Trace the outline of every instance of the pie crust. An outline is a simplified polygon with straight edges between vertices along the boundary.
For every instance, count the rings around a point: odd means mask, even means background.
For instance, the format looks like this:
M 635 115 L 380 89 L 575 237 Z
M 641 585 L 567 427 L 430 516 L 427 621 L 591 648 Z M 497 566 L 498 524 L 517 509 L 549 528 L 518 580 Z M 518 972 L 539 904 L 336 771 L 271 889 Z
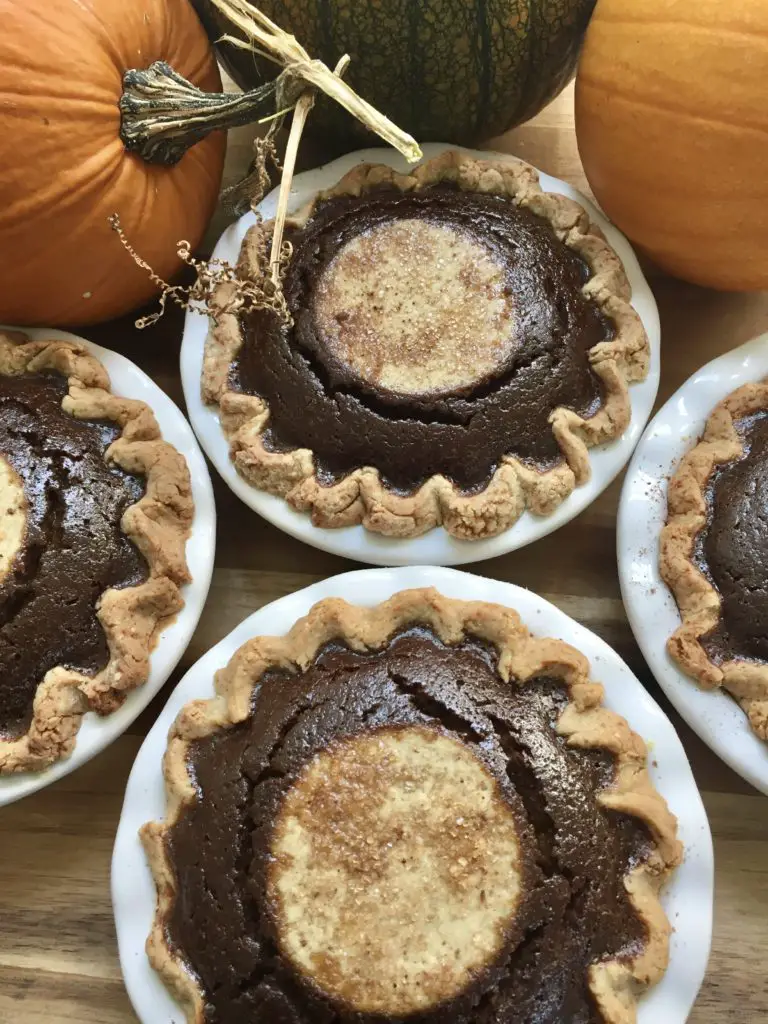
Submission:
M 593 271 L 581 290 L 615 325 L 615 337 L 594 346 L 589 353 L 590 366 L 601 382 L 605 396 L 597 412 L 587 419 L 564 407 L 555 408 L 548 419 L 564 461 L 542 472 L 511 456 L 504 456 L 487 486 L 478 493 L 465 494 L 441 474 L 429 478 L 415 493 L 404 495 L 387 488 L 376 468 L 364 465 L 331 486 L 318 481 L 311 449 L 301 448 L 279 453 L 265 448 L 263 437 L 271 414 L 267 403 L 260 398 L 229 389 L 229 370 L 243 343 L 232 283 L 221 285 L 214 296 L 212 322 L 205 348 L 202 377 L 203 401 L 219 407 L 221 425 L 230 443 L 230 455 L 239 473 L 254 486 L 284 498 L 294 509 L 310 512 L 315 526 L 338 528 L 362 523 L 369 530 L 392 537 L 413 538 L 441 524 L 452 536 L 471 540 L 493 536 L 512 526 L 526 508 L 539 515 L 549 515 L 591 474 L 588 448 L 618 438 L 631 422 L 628 384 L 645 379 L 649 364 L 649 344 L 643 325 L 630 303 L 631 287 L 619 258 L 583 208 L 569 198 L 542 191 L 535 169 L 519 160 L 481 162 L 457 152 L 446 152 L 405 176 L 386 166 L 363 164 L 349 172 L 333 189 L 323 192 L 287 223 L 298 229 L 307 222 L 319 202 L 337 195 L 358 195 L 383 186 L 411 192 L 441 182 L 454 183 L 460 190 L 505 196 L 549 222 L 557 238 L 580 255 Z M 249 280 L 259 275 L 260 259 L 272 222 L 254 225 L 245 236 L 238 264 L 238 275 Z
M 82 346 L 57 339 L 33 341 L 21 332 L 0 332 L 0 373 L 4 375 L 53 371 L 67 377 L 69 389 L 61 407 L 76 419 L 108 419 L 118 424 L 123 432 L 108 449 L 106 458 L 127 472 L 146 477 L 145 496 L 125 511 L 121 525 L 123 533 L 134 543 L 149 564 L 149 578 L 138 586 L 106 590 L 98 600 L 97 617 L 108 640 L 109 662 L 93 677 L 59 666 L 52 669 L 39 681 L 34 700 L 32 720 L 25 734 L 11 739 L 0 737 L 0 775 L 43 768 L 71 754 L 84 713 L 91 711 L 106 715 L 121 705 L 127 693 L 147 681 L 151 651 L 161 628 L 184 606 L 180 586 L 190 580 L 185 554 L 194 509 L 186 460 L 162 438 L 154 415 L 145 403 L 112 395 L 106 368 Z
M 606 808 L 642 820 L 655 843 L 648 858 L 636 864 L 624 879 L 630 901 L 647 930 L 647 942 L 637 955 L 594 963 L 589 970 L 589 989 L 608 1024 L 627 1024 L 636 1020 L 636 1002 L 646 987 L 658 981 L 668 965 L 670 926 L 659 900 L 660 888 L 683 857 L 675 819 L 648 776 L 646 745 L 623 718 L 603 706 L 603 687 L 590 680 L 589 665 L 584 655 L 560 640 L 534 638 L 513 610 L 494 604 L 447 599 L 432 588 L 401 591 L 372 609 L 356 607 L 337 597 L 321 601 L 283 637 L 256 637 L 245 643 L 215 676 L 216 697 L 186 703 L 171 728 L 163 764 L 167 797 L 166 821 L 147 823 L 140 832 L 157 888 L 156 916 L 146 949 L 150 960 L 193 1024 L 205 1024 L 204 998 L 194 977 L 167 938 L 166 925 L 178 895 L 175 871 L 167 850 L 166 836 L 196 798 L 196 786 L 188 771 L 188 751 L 194 742 L 248 719 L 253 692 L 263 674 L 273 667 L 307 669 L 320 649 L 333 639 L 343 639 L 354 652 L 380 648 L 399 628 L 425 624 L 445 643 L 459 643 L 467 633 L 490 642 L 499 651 L 498 672 L 505 681 L 513 677 L 521 683 L 543 673 L 563 680 L 571 696 L 555 727 L 571 746 L 608 751 L 616 758 L 615 784 L 595 797 Z
M 713 584 L 702 574 L 692 559 L 696 536 L 707 523 L 706 487 L 716 465 L 736 459 L 745 453 L 734 424 L 745 417 L 768 409 L 768 383 L 749 383 L 737 389 L 720 402 L 709 416 L 701 439 L 685 456 L 668 484 L 668 520 L 661 533 L 660 550 L 660 572 L 673 594 L 679 608 L 682 624 L 667 641 L 667 651 L 682 669 L 706 689 L 725 688 L 739 703 L 746 713 L 753 729 L 761 739 L 768 740 L 768 663 L 734 659 L 716 665 L 707 655 L 700 641 L 702 637 L 715 627 L 720 617 L 721 599 Z

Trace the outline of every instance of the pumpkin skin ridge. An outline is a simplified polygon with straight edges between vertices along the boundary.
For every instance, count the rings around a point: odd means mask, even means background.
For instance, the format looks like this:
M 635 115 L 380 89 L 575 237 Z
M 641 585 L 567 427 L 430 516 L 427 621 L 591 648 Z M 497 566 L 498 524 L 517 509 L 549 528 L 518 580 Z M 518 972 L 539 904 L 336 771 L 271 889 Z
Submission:
M 726 5 L 718 0 L 634 0 L 631 12 L 618 0 L 600 0 L 588 31 L 576 83 L 576 132 L 583 168 L 599 204 L 623 232 L 663 270 L 701 286 L 732 292 L 768 289 L 768 109 L 764 99 L 768 72 L 768 6 L 761 0 L 732 0 Z
M 497 23 L 505 26 L 506 30 L 514 35 L 521 48 L 516 64 L 511 53 L 499 54 L 494 62 L 494 73 L 489 76 L 489 93 L 488 102 L 501 108 L 496 117 L 487 124 L 482 123 L 483 108 L 479 104 L 473 137 L 480 138 L 484 133 L 493 136 L 503 133 L 510 120 L 517 121 L 519 111 L 524 104 L 523 98 L 531 77 L 531 66 L 530 52 L 525 49 L 530 42 L 531 17 L 529 7 L 516 3 L 513 9 L 507 0 L 502 0 L 497 6 Z M 508 74 L 513 76 L 517 82 L 514 92 L 506 99 L 507 86 L 505 80 Z M 492 55 L 494 51 L 492 45 L 489 51 Z M 493 40 L 493 32 L 491 28 L 491 43 Z
M 417 52 L 418 40 L 418 33 L 416 29 L 416 16 L 417 10 L 415 4 L 411 4 L 409 9 L 408 28 L 410 45 L 408 51 L 411 55 L 411 60 L 406 66 L 408 76 L 410 107 L 409 120 L 416 125 L 419 115 L 417 110 L 416 97 L 420 91 L 417 76 L 419 70 L 422 65 L 421 54 Z M 328 3 L 324 3 L 322 7 L 328 7 Z M 329 41 L 331 46 L 333 41 Z
M 522 82 L 520 90 L 520 103 L 522 102 L 522 98 L 530 84 L 532 77 L 532 60 L 530 50 L 528 48 L 524 71 L 522 74 Z M 535 33 L 533 27 L 534 19 L 529 8 L 526 13 L 526 17 L 527 25 L 523 33 L 523 37 L 526 43 L 532 44 L 535 39 Z
M 571 19 L 568 24 L 569 32 L 564 34 L 565 40 L 569 42 L 567 56 L 559 62 L 561 69 L 559 76 L 554 76 L 548 87 L 538 97 L 535 102 L 524 103 L 518 108 L 517 119 L 521 123 L 532 117 L 556 96 L 574 77 L 578 55 L 578 46 L 574 46 L 574 38 L 581 39 L 584 35 L 591 12 L 577 5 L 572 8 L 568 5 L 563 10 L 563 17 Z M 541 31 L 537 26 L 537 17 L 550 31 L 555 23 L 545 21 L 545 15 L 551 11 L 551 5 L 545 11 L 537 4 L 531 17 L 532 25 L 531 31 L 533 41 L 541 41 L 540 37 L 551 41 L 551 33 Z M 523 93 L 533 88 L 535 77 L 535 62 L 529 49 L 529 61 Z M 557 32 L 554 38 L 559 39 Z
M 113 180 L 115 172 L 119 169 L 119 161 L 123 160 L 122 144 L 118 141 L 120 152 L 114 146 L 114 153 L 109 160 L 104 160 L 105 150 L 95 151 L 87 156 L 77 168 L 78 176 L 74 181 L 70 181 L 66 189 L 56 200 L 59 208 L 80 204 L 87 199 L 90 191 L 99 187 L 99 183 L 93 180 L 89 182 L 82 176 L 89 168 L 91 164 L 97 165 L 100 179 L 103 179 L 102 187 Z M 9 213 L 12 220 L 18 217 L 28 217 L 43 213 L 47 206 L 44 197 L 33 195 L 26 197 L 31 205 L 26 208 L 9 206 L 5 212 Z M 0 230 L 4 225 L 3 212 L 0 212 Z
M 475 18 L 477 26 L 477 42 L 474 60 L 478 84 L 478 94 L 477 111 L 474 128 L 476 135 L 483 131 L 483 112 L 488 106 L 490 102 L 492 86 L 491 64 L 492 52 L 492 42 L 489 6 L 478 2 L 475 9 Z
M 98 44 L 106 52 L 111 49 L 114 56 L 113 65 L 119 68 L 120 56 L 117 46 L 117 42 L 112 32 L 103 20 L 93 3 L 88 0 L 76 0 L 74 5 L 78 10 L 83 26 L 88 28 L 92 31 L 94 43 Z
M 692 112 L 686 106 L 669 104 L 663 105 L 646 100 L 642 100 L 627 93 L 623 93 L 612 87 L 611 94 L 612 101 L 617 100 L 655 112 L 659 112 L 681 116 L 691 120 L 715 126 L 720 129 L 734 133 L 745 130 L 754 132 L 762 136 L 768 135 L 768 127 L 760 126 L 742 122 L 737 126 L 723 119 Z M 602 88 L 587 77 L 582 81 L 582 87 L 592 88 L 596 90 Z
M 719 26 L 715 28 L 707 24 L 676 18 L 647 18 L 629 17 L 623 14 L 618 15 L 603 15 L 604 23 L 612 25 L 634 26 L 655 25 L 662 26 L 666 29 L 683 29 L 687 30 L 696 29 L 719 38 L 724 35 L 728 35 L 751 39 L 756 38 L 768 40 L 768 32 L 764 33 L 745 29 L 736 29 Z

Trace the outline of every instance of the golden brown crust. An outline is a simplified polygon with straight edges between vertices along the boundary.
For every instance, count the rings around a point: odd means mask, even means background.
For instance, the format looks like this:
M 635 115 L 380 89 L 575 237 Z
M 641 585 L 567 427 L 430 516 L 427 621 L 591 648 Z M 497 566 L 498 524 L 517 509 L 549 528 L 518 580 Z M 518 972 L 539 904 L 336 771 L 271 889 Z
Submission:
M 615 338 L 595 346 L 589 353 L 590 364 L 603 383 L 604 399 L 596 414 L 586 419 L 565 408 L 554 409 L 549 420 L 564 460 L 545 472 L 533 470 L 511 456 L 504 457 L 485 490 L 468 497 L 442 475 L 431 477 L 416 493 L 402 497 L 386 487 L 375 467 L 360 467 L 331 487 L 319 484 L 309 448 L 279 453 L 267 450 L 262 442 L 270 412 L 263 400 L 228 390 L 228 370 L 243 341 L 235 313 L 218 313 L 206 343 L 202 379 L 203 400 L 220 406 L 221 424 L 229 440 L 232 459 L 239 473 L 254 486 L 282 497 L 297 510 L 310 512 L 315 526 L 337 528 L 361 523 L 368 529 L 388 536 L 405 538 L 420 535 L 440 525 L 455 537 L 471 540 L 495 536 L 514 524 L 526 507 L 538 515 L 550 515 L 575 488 L 590 479 L 589 447 L 620 437 L 631 419 L 628 383 L 645 379 L 649 364 L 649 343 L 640 319 L 630 304 L 631 288 L 621 262 L 581 205 L 563 196 L 541 191 L 536 170 L 521 161 L 478 161 L 457 152 L 446 152 L 404 176 L 385 166 L 364 164 L 352 170 L 332 189 L 322 193 L 290 221 L 298 227 L 307 222 L 317 202 L 337 194 L 357 195 L 386 184 L 408 192 L 441 181 L 451 181 L 464 190 L 504 195 L 548 220 L 558 238 L 585 259 L 593 271 L 582 291 L 615 323 Z M 239 262 L 241 275 L 255 275 L 268 224 L 251 227 L 244 241 Z M 215 304 L 226 309 L 230 285 L 224 285 Z
M 190 579 L 184 552 L 194 512 L 188 468 L 183 456 L 162 439 L 153 413 L 144 403 L 112 395 L 106 370 L 82 345 L 53 339 L 31 341 L 25 334 L 0 331 L 0 374 L 11 375 L 27 372 L 55 371 L 68 378 L 69 388 L 61 407 L 77 419 L 112 419 L 123 431 L 107 451 L 106 459 L 126 470 L 146 477 L 146 494 L 123 514 L 122 529 L 144 555 L 149 567 L 149 579 L 135 587 L 106 590 L 98 602 L 97 615 L 105 633 L 110 654 L 108 663 L 96 676 L 86 676 L 60 666 L 49 671 L 37 687 L 31 723 L 26 733 L 14 739 L 0 739 L 0 775 L 41 769 L 72 753 L 83 714 L 90 710 L 105 715 L 119 706 L 128 692 L 146 681 L 151 651 L 161 626 L 184 606 L 179 587 Z
M 593 965 L 589 981 L 607 1023 L 628 1024 L 634 1021 L 637 997 L 664 974 L 668 961 L 669 923 L 658 899 L 661 886 L 683 857 L 675 819 L 648 776 L 646 745 L 623 718 L 603 706 L 603 686 L 590 680 L 587 658 L 562 640 L 534 638 L 513 610 L 495 604 L 448 599 L 432 588 L 401 591 L 374 608 L 360 608 L 336 597 L 321 601 L 283 637 L 256 637 L 242 645 L 215 678 L 216 697 L 209 700 L 193 700 L 184 706 L 171 727 L 163 766 L 167 797 L 166 821 L 146 824 L 140 832 L 157 888 L 156 916 L 146 949 L 151 962 L 187 1013 L 188 1022 L 204 1023 L 204 1004 L 198 984 L 180 957 L 169 947 L 165 927 L 177 895 L 176 880 L 165 842 L 167 833 L 197 796 L 186 765 L 190 743 L 245 720 L 249 716 L 254 688 L 265 671 L 273 667 L 307 669 L 320 649 L 331 640 L 341 638 L 354 650 L 376 649 L 401 628 L 418 622 L 429 626 L 445 643 L 458 643 L 467 633 L 485 639 L 499 650 L 498 670 L 503 679 L 523 683 L 539 675 L 558 676 L 567 685 L 571 699 L 555 726 L 571 746 L 610 750 L 618 760 L 615 784 L 597 797 L 605 807 L 643 820 L 655 842 L 652 854 L 626 877 L 625 883 L 631 903 L 647 927 L 648 941 L 635 959 L 622 958 Z
M 717 665 L 709 659 L 699 639 L 719 622 L 721 601 L 717 590 L 695 565 L 692 556 L 696 536 L 706 523 L 707 507 L 705 492 L 710 476 L 717 465 L 741 457 L 744 448 L 735 427 L 736 421 L 757 412 L 768 410 L 768 382 L 746 384 L 734 391 L 716 406 L 708 419 L 701 439 L 685 456 L 668 484 L 668 520 L 660 535 L 660 572 L 673 594 L 680 610 L 682 624 L 667 641 L 668 652 L 684 671 L 707 689 L 726 688 L 743 707 L 756 734 L 763 740 L 768 740 L 768 664 L 734 660 Z

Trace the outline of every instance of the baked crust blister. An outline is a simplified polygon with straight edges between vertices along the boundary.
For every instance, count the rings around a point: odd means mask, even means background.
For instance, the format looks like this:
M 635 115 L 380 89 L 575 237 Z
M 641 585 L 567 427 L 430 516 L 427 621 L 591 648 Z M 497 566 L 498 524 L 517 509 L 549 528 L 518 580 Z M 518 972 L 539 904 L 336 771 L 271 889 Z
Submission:
M 432 588 L 401 591 L 373 609 L 359 608 L 335 597 L 321 601 L 283 637 L 256 637 L 245 643 L 215 676 L 215 698 L 186 703 L 171 728 L 163 764 L 167 798 L 165 821 L 147 823 L 140 832 L 157 889 L 156 915 L 147 944 L 148 957 L 193 1024 L 205 1024 L 205 1006 L 202 992 L 179 952 L 170 946 L 165 927 L 177 899 L 177 881 L 165 838 L 198 796 L 188 769 L 188 750 L 194 742 L 246 720 L 250 716 L 253 692 L 263 674 L 271 668 L 306 670 L 325 643 L 340 638 L 356 652 L 380 648 L 397 630 L 417 624 L 428 625 L 445 644 L 457 644 L 468 634 L 490 642 L 499 651 L 498 675 L 521 684 L 543 673 L 564 680 L 571 697 L 555 728 L 571 746 L 608 751 L 616 758 L 615 784 L 597 795 L 599 803 L 617 813 L 634 816 L 646 825 L 654 842 L 653 851 L 624 877 L 629 900 L 647 929 L 647 942 L 639 953 L 593 964 L 589 971 L 589 986 L 607 1024 L 634 1023 L 639 995 L 662 976 L 668 964 L 670 926 L 659 899 L 660 888 L 683 856 L 675 819 L 648 776 L 646 744 L 621 717 L 603 706 L 603 686 L 590 680 L 588 660 L 562 640 L 534 638 L 513 610 L 485 602 L 466 602 L 445 598 Z
M 444 181 L 467 191 L 505 196 L 549 222 L 557 238 L 584 258 L 593 272 L 581 291 L 615 324 L 615 337 L 594 346 L 589 353 L 590 366 L 601 381 L 605 397 L 595 415 L 585 418 L 564 407 L 554 409 L 548 419 L 564 460 L 552 468 L 541 472 L 510 456 L 504 456 L 487 486 L 477 494 L 465 494 L 441 474 L 431 477 L 413 494 L 401 495 L 386 487 L 376 467 L 360 467 L 332 486 L 319 483 L 311 450 L 303 448 L 278 453 L 265 448 L 263 437 L 271 415 L 268 405 L 263 399 L 229 389 L 229 370 L 244 342 L 237 313 L 232 310 L 232 284 L 222 285 L 213 301 L 214 315 L 205 348 L 202 377 L 203 401 L 219 407 L 221 425 L 230 443 L 230 455 L 239 473 L 254 486 L 282 497 L 296 510 L 310 512 L 315 526 L 335 528 L 361 524 L 371 531 L 398 538 L 415 537 L 441 525 L 455 537 L 472 540 L 493 536 L 512 526 L 526 508 L 539 515 L 549 515 L 591 474 L 589 447 L 618 438 L 631 421 L 631 406 L 628 385 L 647 376 L 650 354 L 648 340 L 640 318 L 630 304 L 631 286 L 618 257 L 581 205 L 563 196 L 542 191 L 536 170 L 522 161 L 477 161 L 458 152 L 446 152 L 404 176 L 385 166 L 365 164 L 353 169 L 331 190 L 323 192 L 288 223 L 298 228 L 308 221 L 317 203 L 337 195 L 360 195 L 385 186 L 411 192 Z M 271 223 L 254 225 L 245 236 L 237 272 L 247 279 L 259 274 L 259 261 Z
M 97 616 L 106 636 L 110 660 L 94 677 L 57 665 L 37 685 L 31 722 L 25 734 L 11 739 L 0 737 L 0 775 L 41 769 L 72 753 L 83 715 L 90 710 L 106 715 L 120 706 L 128 692 L 145 683 L 149 672 L 150 654 L 162 626 L 184 606 L 180 587 L 191 579 L 184 552 L 194 513 L 189 474 L 184 457 L 162 438 L 153 413 L 145 403 L 112 395 L 107 370 L 84 346 L 56 339 L 33 341 L 21 332 L 0 332 L 0 375 L 55 371 L 67 378 L 69 387 L 61 408 L 77 419 L 113 420 L 121 429 L 121 434 L 108 448 L 105 458 L 125 471 L 146 477 L 145 496 L 125 510 L 120 527 L 147 560 L 148 580 L 136 586 L 104 591 L 97 604 Z
M 724 688 L 737 700 L 746 713 L 753 729 L 761 739 L 768 740 L 768 664 L 736 659 L 716 664 L 709 658 L 700 639 L 716 626 L 720 617 L 721 601 L 718 591 L 693 562 L 695 538 L 707 523 L 707 486 L 712 473 L 718 465 L 740 458 L 745 452 L 735 425 L 739 420 L 756 413 L 768 411 L 768 382 L 745 384 L 723 399 L 710 414 L 700 441 L 685 455 L 668 484 L 668 517 L 660 538 L 660 573 L 675 597 L 683 623 L 667 641 L 667 651 L 684 671 L 706 689 Z

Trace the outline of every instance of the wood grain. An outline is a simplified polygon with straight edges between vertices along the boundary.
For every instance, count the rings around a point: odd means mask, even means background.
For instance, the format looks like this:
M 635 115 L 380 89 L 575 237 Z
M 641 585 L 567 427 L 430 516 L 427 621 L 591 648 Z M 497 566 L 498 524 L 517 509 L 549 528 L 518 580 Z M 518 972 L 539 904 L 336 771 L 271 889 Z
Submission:
M 120 978 L 109 894 L 109 861 L 126 779 L 141 740 L 182 671 L 249 614 L 270 601 L 324 577 L 354 567 L 354 563 L 304 546 L 259 519 L 215 480 L 219 522 L 216 568 L 210 597 L 198 629 L 180 667 L 163 692 L 124 737 L 85 767 L 47 790 L 0 811 L 0 1024 L 57 1024 L 63 1022 L 122 1024 L 135 1020 Z M 539 592 L 607 640 L 624 657 L 679 728 L 705 799 L 715 837 L 717 893 L 714 944 L 708 976 L 690 1020 L 692 1024 L 741 1024 L 768 1020 L 768 983 L 762 961 L 768 942 L 768 802 L 728 769 L 685 727 L 660 693 L 633 640 L 621 602 L 615 567 L 615 524 L 620 480 L 585 512 L 555 534 L 519 551 L 472 567 L 478 574 L 514 582 Z M 659 401 L 664 401 L 695 369 L 718 354 L 768 328 L 768 295 L 720 295 L 662 277 L 649 268 L 662 319 L 663 369 Z M 573 130 L 570 90 L 531 123 L 494 142 L 497 148 L 517 154 L 586 191 Z M 130 355 L 181 405 L 177 361 L 182 317 L 174 312 L 156 327 L 137 333 L 129 319 L 85 332 L 90 338 Z M 250 161 L 252 134 L 245 128 L 233 134 L 227 164 L 227 182 L 237 181 Z M 221 210 L 208 237 L 214 240 L 227 220 Z M 322 155 L 304 153 L 304 163 L 318 162 Z

